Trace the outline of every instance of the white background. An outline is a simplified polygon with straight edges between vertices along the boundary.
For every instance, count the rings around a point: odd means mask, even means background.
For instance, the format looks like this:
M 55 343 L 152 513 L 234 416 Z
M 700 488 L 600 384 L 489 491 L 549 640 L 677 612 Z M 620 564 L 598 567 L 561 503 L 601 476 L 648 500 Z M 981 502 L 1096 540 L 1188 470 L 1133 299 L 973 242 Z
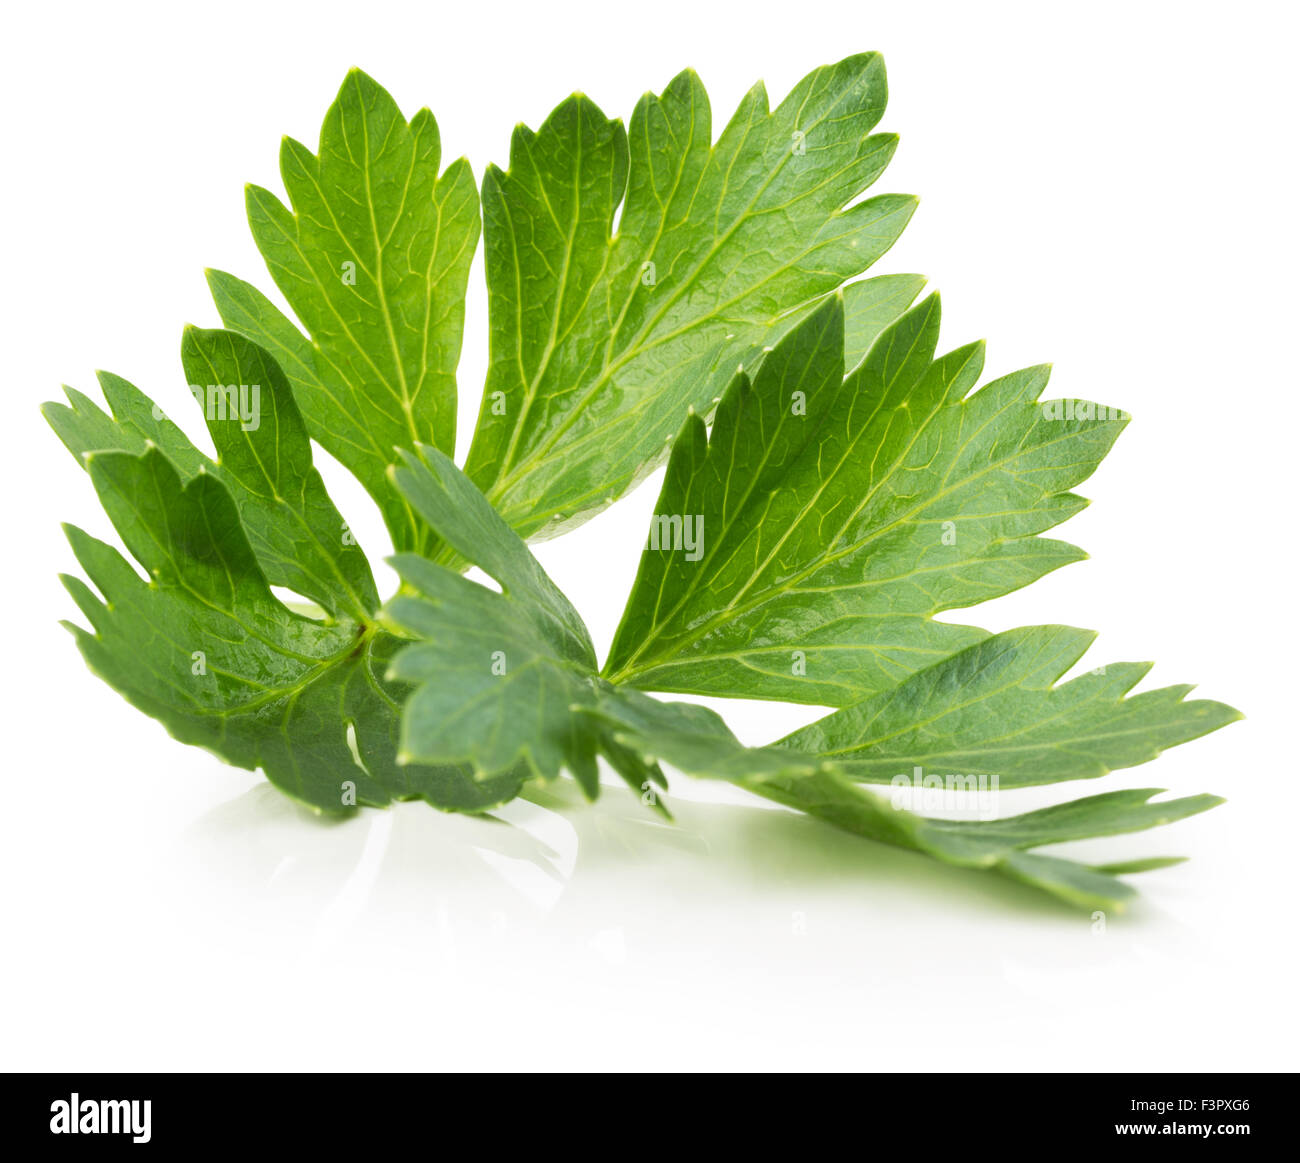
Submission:
M 3 219 L 5 591 L 0 1066 L 10 1069 L 752 1068 L 1193 1070 L 1295 1068 L 1296 570 L 1296 31 L 1292 5 L 778 3 L 274 4 L 17 6 L 5 14 Z M 774 103 L 810 68 L 866 48 L 885 53 L 899 154 L 876 188 L 921 194 L 917 217 L 875 272 L 921 271 L 945 294 L 945 348 L 987 336 L 990 375 L 1051 358 L 1054 396 L 1096 398 L 1136 417 L 1103 468 L 1079 490 L 1095 502 L 1063 530 L 1093 557 L 964 618 L 992 628 L 1059 620 L 1104 631 L 1088 662 L 1157 658 L 1151 683 L 1189 681 L 1246 711 L 1247 720 L 1104 784 L 1226 794 L 1227 806 L 1165 830 L 1078 848 L 1108 855 L 1189 854 L 1191 863 L 1141 878 L 1142 902 L 1106 927 L 996 878 L 938 866 L 678 778 L 674 829 L 655 822 L 624 791 L 562 813 L 517 804 L 510 827 L 440 815 L 417 804 L 324 826 L 278 797 L 260 778 L 178 744 L 87 673 L 58 619 L 76 616 L 54 573 L 75 568 L 58 521 L 114 536 L 84 477 L 35 411 L 64 381 L 94 394 L 93 368 L 122 373 L 165 404 L 184 390 L 177 349 L 183 323 L 217 324 L 201 274 L 211 264 L 273 289 L 242 222 L 243 181 L 279 188 L 275 157 L 282 132 L 310 143 L 347 67 L 362 65 L 411 113 L 427 103 L 441 125 L 445 157 L 504 164 L 513 123 L 535 124 L 575 87 L 618 115 L 689 63 L 705 78 L 718 128 L 750 83 L 765 77 Z M 634 569 L 658 481 L 538 554 L 607 647 Z M 481 263 L 474 272 L 462 377 L 461 455 L 477 408 L 486 340 Z M 327 481 L 375 561 L 386 551 L 379 523 L 356 483 L 327 463 Z M 738 733 L 760 743 L 814 716 L 809 708 L 731 707 Z M 1078 792 L 1077 786 L 1015 801 L 1014 810 Z

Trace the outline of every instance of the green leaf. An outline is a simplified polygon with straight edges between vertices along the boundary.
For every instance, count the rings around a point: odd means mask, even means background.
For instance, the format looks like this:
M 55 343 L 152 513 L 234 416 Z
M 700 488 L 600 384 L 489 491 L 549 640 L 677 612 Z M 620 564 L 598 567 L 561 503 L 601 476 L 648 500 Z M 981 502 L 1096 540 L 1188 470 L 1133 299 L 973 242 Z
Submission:
M 299 411 L 281 370 L 265 351 L 233 331 L 185 329 L 181 361 L 218 453 L 216 462 L 200 452 L 158 406 L 127 380 L 101 372 L 100 383 L 114 416 L 109 417 L 84 395 L 67 388 L 70 407 L 47 403 L 43 413 L 78 460 L 95 451 L 142 452 L 151 444 L 161 449 L 184 482 L 207 472 L 226 485 L 239 510 L 241 521 L 266 580 L 303 594 L 336 616 L 364 620 L 378 609 L 379 601 L 368 562 L 329 497 L 312 461 L 310 445 Z
M 675 443 L 640 569 L 604 670 L 607 678 L 649 689 L 843 706 L 875 693 L 985 636 L 982 629 L 933 621 L 934 615 L 1008 593 L 1085 554 L 1070 544 L 1037 536 L 1087 504 L 1068 490 L 1092 473 L 1128 419 L 1121 412 L 1088 404 L 1064 410 L 1036 403 L 1049 375 L 1045 367 L 1013 373 L 972 392 L 982 368 L 983 346 L 975 343 L 936 359 L 940 301 L 933 295 L 879 333 L 857 370 L 844 377 L 844 309 L 832 298 L 768 353 L 754 378 L 738 374 L 720 403 L 710 434 L 698 416 L 690 417 Z
M 1114 876 L 1124 875 L 1167 868 L 1186 862 L 1186 857 L 1152 857 L 1144 859 L 1137 859 L 1091 866 L 1094 871 Z
M 997 634 L 911 676 L 893 688 L 834 713 L 784 738 L 783 745 L 832 759 L 852 779 L 883 784 L 914 770 L 995 777 L 1001 787 L 1012 788 L 1102 776 L 1113 770 L 1149 762 L 1163 750 L 1206 734 L 1242 717 L 1233 707 L 1209 700 L 1185 701 L 1191 686 L 1171 686 L 1124 697 L 1150 670 L 1152 663 L 1107 664 L 1057 686 L 1056 681 L 1080 659 L 1096 636 L 1091 632 L 1064 626 L 1033 626 Z
M 880 334 L 906 312 L 925 285 L 925 278 L 917 275 L 900 274 L 880 276 L 852 283 L 843 289 L 844 321 L 844 367 L 855 370 L 862 362 Z
M 894 782 L 900 774 L 917 789 L 937 770 L 958 788 L 990 785 L 974 777 L 991 772 L 994 795 L 1002 788 L 1091 776 L 1152 758 L 1159 750 L 1221 726 L 1238 714 L 1218 703 L 1183 703 L 1184 687 L 1120 699 L 1147 668 L 1120 666 L 1056 687 L 1051 684 L 1083 653 L 1092 635 L 1062 627 L 1034 627 L 994 636 L 908 679 L 888 694 L 854 705 L 769 747 L 743 747 L 713 711 L 695 705 L 663 702 L 596 678 L 590 639 L 577 614 L 508 525 L 445 456 L 427 447 L 395 473 L 397 485 L 441 538 L 498 582 L 498 592 L 414 554 L 393 560 L 411 592 L 391 601 L 386 616 L 399 630 L 423 639 L 399 653 L 390 675 L 415 687 L 403 717 L 403 753 L 428 763 L 467 763 L 483 777 L 518 763 L 545 779 L 567 768 L 593 796 L 600 753 L 617 764 L 632 756 L 647 768 L 662 760 L 691 775 L 728 781 L 871 839 L 917 850 L 948 863 L 996 870 L 1078 904 L 1117 906 L 1132 892 L 1105 870 L 1027 851 L 1054 843 L 1144 829 L 1212 807 L 1220 801 L 1208 795 L 1150 804 L 1153 791 L 1111 793 L 1005 819 L 968 821 L 919 817 L 856 785 L 858 781 Z M 950 735 L 971 746 L 943 748 Z
M 290 796 L 324 813 L 343 814 L 356 805 L 380 806 L 394 799 L 420 798 L 449 810 L 480 811 L 515 796 L 520 779 L 511 772 L 485 784 L 459 769 L 396 765 L 398 714 L 405 688 L 383 677 L 399 643 L 390 633 L 353 621 L 320 622 L 289 610 L 271 594 L 227 487 L 203 466 L 185 483 L 159 447 L 149 446 L 139 455 L 123 451 L 89 452 L 83 457 L 107 514 L 150 580 L 144 582 L 117 550 L 73 527 L 67 530 L 75 555 L 100 596 L 75 577 L 62 578 L 94 632 L 69 625 L 89 666 L 142 711 L 161 721 L 176 739 L 208 748 L 238 767 L 262 768 L 270 781 Z
M 1150 803 L 1158 789 L 1128 790 L 1083 798 L 1037 811 L 995 820 L 946 820 L 917 815 L 851 782 L 838 761 L 780 746 L 748 748 L 739 743 L 714 712 L 695 705 L 662 703 L 630 689 L 603 697 L 589 713 L 602 719 L 622 745 L 701 777 L 726 779 L 752 792 L 866 838 L 917 851 L 949 864 L 993 871 L 1044 890 L 1074 905 L 1096 908 L 1122 908 L 1135 892 L 1115 876 L 1177 862 L 1157 859 L 1094 867 L 1029 850 L 1067 841 L 1122 834 L 1173 822 L 1223 803 L 1218 797 L 1204 795 Z
M 715 144 L 707 95 L 694 72 L 680 73 L 660 96 L 646 94 L 636 106 L 628 133 L 581 94 L 565 100 L 536 132 L 520 125 L 512 140 L 509 170 L 487 169 L 482 191 L 492 359 L 467 471 L 511 525 L 527 537 L 551 535 L 618 497 L 659 462 L 689 407 L 708 413 L 739 362 L 758 360 L 762 347 L 817 300 L 869 266 L 893 243 L 914 210 L 914 198 L 886 195 L 848 205 L 882 172 L 897 144 L 893 135 L 869 135 L 886 107 L 885 67 L 877 54 L 861 54 L 808 74 L 773 112 L 761 83 L 749 92 Z
M 481 219 L 468 162 L 440 169 L 439 131 L 427 109 L 406 121 L 388 93 L 354 70 L 325 118 L 317 153 L 286 139 L 280 161 L 290 206 L 250 186 L 248 220 L 274 279 L 307 333 L 249 283 L 210 271 L 210 286 L 229 331 L 187 330 L 181 357 L 217 453 L 209 457 L 127 380 L 101 374 L 108 412 L 74 389 L 45 415 L 87 472 L 139 573 L 117 548 L 67 528 L 87 580 L 62 578 L 90 628 L 68 625 L 91 668 L 178 738 L 266 776 L 287 794 L 330 815 L 417 797 L 445 810 L 487 812 L 533 781 L 569 774 L 594 798 L 603 758 L 646 803 L 663 811 L 661 760 L 700 778 L 721 779 L 858 835 L 1027 883 L 1079 906 L 1117 908 L 1133 894 L 1118 876 L 1166 867 L 1178 858 L 1146 857 L 1089 865 L 1042 851 L 1064 842 L 1147 829 L 1215 806 L 1212 795 L 1159 801 L 1151 789 L 1105 793 L 1014 816 L 942 819 L 902 808 L 935 786 L 987 792 L 1104 775 L 1222 726 L 1239 715 L 1180 686 L 1132 694 L 1147 664 L 1114 664 L 1062 681 L 1092 641 L 1088 631 L 1041 625 L 994 635 L 935 616 L 1006 594 L 1083 554 L 1042 535 L 1086 504 L 1070 491 L 1096 468 L 1128 417 L 1084 401 L 1040 401 L 1048 370 L 1032 367 L 979 387 L 981 344 L 937 356 L 940 306 L 917 275 L 885 275 L 845 285 L 891 246 L 915 206 L 907 196 L 860 197 L 892 156 L 895 138 L 871 133 L 885 107 L 884 65 L 871 53 L 811 72 L 773 112 L 757 85 L 715 142 L 706 93 L 690 71 L 638 104 L 628 133 L 580 94 L 562 103 L 538 130 L 516 129 L 508 172 L 489 167 L 482 185 L 490 332 L 487 390 L 464 474 L 452 462 L 464 292 Z M 572 525 L 629 489 L 668 453 L 665 482 L 636 581 L 603 672 L 582 619 L 523 543 Z M 381 610 L 370 568 L 313 466 L 312 439 L 354 472 L 378 503 L 398 551 L 399 593 Z M 777 699 L 839 708 L 770 746 L 744 747 L 710 709 L 652 698 L 641 689 Z
M 310 343 L 268 299 L 250 285 L 222 272 L 209 272 L 210 285 L 224 322 L 264 346 L 284 365 L 312 437 L 356 475 L 379 505 L 398 549 L 423 548 L 428 536 L 389 484 L 385 470 L 395 459 L 394 450 L 428 442 L 451 453 L 455 442 L 456 382 L 468 273 L 480 228 L 475 182 L 465 159 L 454 162 L 439 177 L 440 137 L 433 115 L 425 108 L 407 122 L 388 93 L 360 70 L 352 70 L 325 118 L 317 153 L 287 137 L 281 149 L 281 172 L 292 210 L 264 188 L 249 186 L 246 200 L 250 226 L 274 280 L 311 336 Z
M 662 780 L 656 769 L 603 742 L 591 721 L 575 713 L 575 707 L 594 705 L 598 692 L 595 655 L 585 624 L 518 537 L 475 486 L 445 455 L 430 447 L 419 448 L 420 458 L 406 453 L 393 479 L 411 504 L 449 546 L 500 584 L 499 593 L 418 555 L 399 555 L 391 560 L 407 587 L 384 610 L 390 624 L 425 641 L 405 648 L 394 660 L 389 677 L 414 686 L 403 719 L 402 758 L 436 764 L 468 763 L 478 777 L 489 777 L 520 764 L 538 778 L 551 779 L 567 769 L 593 798 L 598 788 L 597 756 L 602 753 L 631 786 L 642 790 L 644 779 Z

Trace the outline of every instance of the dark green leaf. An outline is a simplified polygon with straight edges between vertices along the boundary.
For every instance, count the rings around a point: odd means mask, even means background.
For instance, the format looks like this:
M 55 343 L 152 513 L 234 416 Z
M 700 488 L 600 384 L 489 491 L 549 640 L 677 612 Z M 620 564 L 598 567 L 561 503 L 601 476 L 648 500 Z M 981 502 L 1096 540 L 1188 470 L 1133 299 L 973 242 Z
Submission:
M 375 626 L 349 621 L 323 623 L 289 610 L 271 594 L 227 487 L 203 466 L 185 483 L 157 445 L 142 452 L 88 452 L 84 459 L 106 511 L 149 580 L 144 582 L 117 550 L 70 526 L 68 535 L 78 559 L 100 596 L 75 577 L 62 579 L 94 631 L 70 626 L 90 667 L 142 711 L 161 721 L 176 739 L 208 748 L 239 767 L 261 767 L 274 785 L 309 806 L 333 814 L 397 799 L 420 798 L 449 810 L 481 811 L 516 795 L 520 777 L 508 772 L 489 782 L 473 781 L 464 769 L 396 765 L 398 714 L 406 689 L 384 677 L 398 640 Z
M 550 780 L 567 768 L 592 797 L 598 785 L 597 756 L 602 753 L 628 782 L 639 788 L 646 777 L 658 781 L 658 772 L 616 747 L 605 747 L 593 721 L 575 713 L 579 706 L 593 706 L 598 692 L 595 655 L 584 623 L 519 538 L 473 484 L 447 457 L 431 447 L 420 447 L 420 458 L 407 453 L 393 477 L 410 504 L 455 551 L 479 567 L 501 586 L 498 592 L 417 555 L 400 555 L 392 560 L 406 587 L 386 608 L 387 619 L 402 631 L 424 640 L 401 651 L 390 670 L 391 677 L 414 686 L 404 714 L 402 757 L 433 764 L 468 763 L 479 776 L 490 776 L 521 764 L 538 777 Z
M 68 388 L 70 407 L 48 403 L 43 412 L 69 449 L 80 459 L 95 451 L 143 452 L 151 443 L 162 451 L 184 482 L 206 472 L 222 482 L 235 500 L 244 529 L 266 580 L 307 596 L 335 616 L 366 620 L 380 605 L 368 562 L 330 499 L 312 461 L 310 444 L 294 398 L 279 367 L 261 348 L 234 332 L 187 328 L 182 343 L 182 364 L 218 453 L 216 462 L 200 452 L 154 402 L 123 378 L 101 372 L 100 383 L 113 414 L 110 418 L 85 396 Z

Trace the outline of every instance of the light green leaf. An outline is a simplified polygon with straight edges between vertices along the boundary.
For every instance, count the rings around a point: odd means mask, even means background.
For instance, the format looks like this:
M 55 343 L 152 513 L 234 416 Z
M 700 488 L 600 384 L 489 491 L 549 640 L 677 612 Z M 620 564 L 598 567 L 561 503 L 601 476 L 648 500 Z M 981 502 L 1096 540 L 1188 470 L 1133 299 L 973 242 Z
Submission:
M 674 447 L 642 564 L 603 673 L 642 688 L 842 706 L 894 686 L 900 679 L 984 637 L 978 628 L 933 621 L 934 614 L 1004 595 L 1085 554 L 1070 544 L 1037 536 L 1087 504 L 1068 490 L 1092 472 L 1128 418 L 1088 403 L 1058 416 L 1056 406 L 1036 403 L 1048 377 L 1045 367 L 1012 373 L 972 393 L 982 368 L 983 346 L 975 343 L 936 360 L 940 302 L 933 295 L 880 333 L 857 370 L 844 378 L 844 308 L 832 298 L 782 340 L 764 360 L 752 382 L 741 373 L 727 390 L 708 435 L 699 416 L 689 418 Z
M 844 367 L 855 370 L 862 362 L 879 335 L 902 316 L 912 304 L 925 284 L 925 279 L 919 275 L 900 274 L 880 276 L 851 283 L 842 292 L 844 312 Z
M 248 284 L 221 272 L 210 272 L 210 285 L 225 324 L 264 345 L 285 367 L 312 437 L 356 475 L 379 505 L 398 549 L 425 548 L 427 535 L 391 487 L 385 471 L 395 460 L 394 450 L 428 442 L 451 453 L 455 437 L 456 383 L 468 273 L 479 232 L 478 200 L 468 162 L 459 159 L 439 177 L 440 141 L 437 125 L 426 108 L 407 122 L 388 93 L 358 69 L 351 71 L 326 116 L 317 153 L 286 137 L 281 152 L 281 173 L 293 210 L 264 188 L 247 188 L 248 221 L 274 280 L 311 336 L 310 344 L 272 303 Z
M 715 144 L 707 95 L 694 72 L 681 73 L 659 97 L 648 94 L 637 104 L 628 134 L 581 94 L 562 102 L 537 132 L 522 126 L 514 132 L 508 172 L 489 167 L 482 182 L 486 262 L 490 301 L 491 361 L 480 417 L 465 470 L 514 528 L 527 537 L 551 535 L 619 496 L 659 462 L 689 407 L 708 413 L 739 362 L 757 360 L 765 343 L 821 297 L 866 268 L 892 244 L 913 212 L 914 198 L 888 195 L 850 204 L 881 173 L 897 145 L 893 135 L 869 135 L 885 109 L 885 70 L 878 54 L 861 54 L 808 74 L 773 112 L 761 84 L 751 90 Z
M 1133 874 L 1141 872 L 1159 870 L 1186 862 L 1187 858 L 1183 857 L 1152 857 L 1090 866 L 1095 871 L 1114 876 Z

